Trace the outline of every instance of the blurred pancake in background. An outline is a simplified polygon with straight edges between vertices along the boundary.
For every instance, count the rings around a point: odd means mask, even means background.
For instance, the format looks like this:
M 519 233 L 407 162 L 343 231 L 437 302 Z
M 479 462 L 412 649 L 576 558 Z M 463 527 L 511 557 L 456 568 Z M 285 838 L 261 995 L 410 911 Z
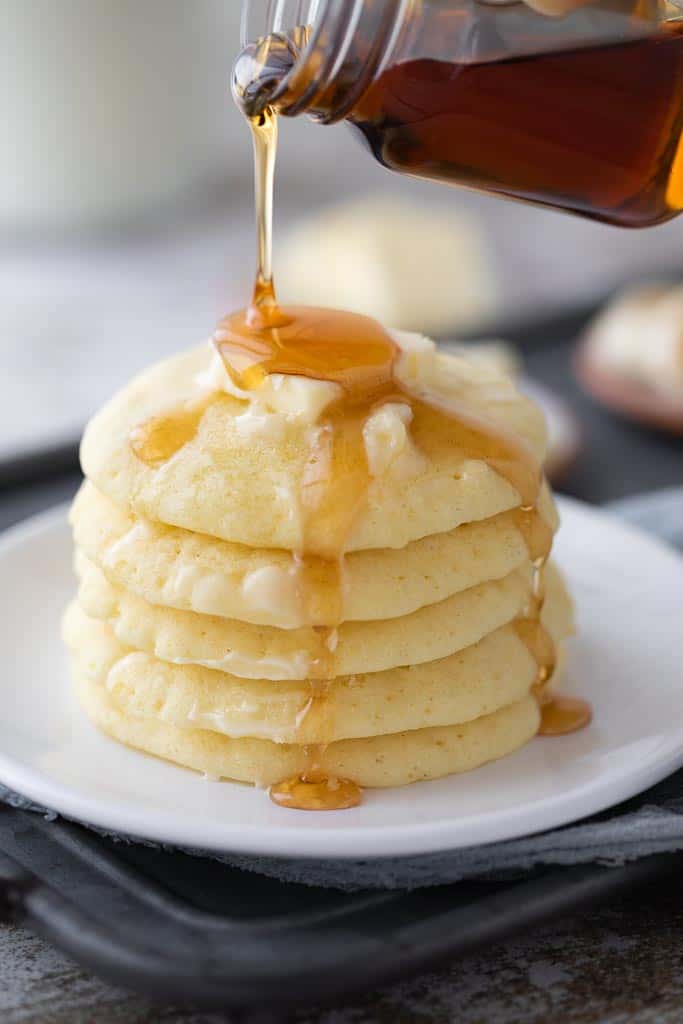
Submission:
M 324 208 L 293 226 L 277 253 L 278 291 L 283 301 L 345 309 L 371 316 L 394 328 L 443 337 L 454 330 L 470 330 L 490 321 L 498 310 L 500 289 L 483 226 L 471 212 L 462 210 L 452 200 L 446 205 L 416 205 L 408 201 L 374 194 Z
M 630 288 L 618 294 L 597 316 L 589 326 L 580 345 L 575 364 L 577 376 L 586 391 L 607 407 L 631 419 L 676 435 L 683 436 L 683 286 L 659 283 Z

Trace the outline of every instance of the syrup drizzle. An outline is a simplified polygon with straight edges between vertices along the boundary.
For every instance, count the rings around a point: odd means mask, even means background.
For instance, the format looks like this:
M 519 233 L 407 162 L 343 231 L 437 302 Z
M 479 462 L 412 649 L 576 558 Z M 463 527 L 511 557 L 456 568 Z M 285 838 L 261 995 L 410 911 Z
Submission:
M 256 391 L 270 374 L 282 373 L 339 384 L 340 396 L 326 408 L 317 426 L 301 486 L 303 529 L 302 551 L 298 555 L 301 588 L 305 596 L 311 554 L 326 559 L 328 572 L 336 580 L 338 597 L 335 621 L 316 624 L 317 648 L 312 657 L 314 682 L 308 714 L 325 706 L 325 680 L 333 676 L 330 639 L 343 617 L 344 547 L 371 483 L 362 429 L 371 413 L 390 400 L 409 404 L 412 414 L 411 435 L 418 448 L 429 449 L 436 443 L 455 447 L 469 458 L 483 459 L 515 488 L 522 500 L 516 518 L 534 565 L 530 604 L 517 624 L 518 634 L 535 658 L 538 670 L 534 688 L 540 695 L 555 666 L 554 644 L 540 621 L 543 599 L 543 570 L 552 544 L 552 530 L 537 510 L 542 475 L 532 455 L 517 438 L 482 421 L 467 408 L 442 408 L 436 401 L 406 393 L 394 373 L 399 351 L 391 336 L 375 321 L 357 314 L 303 307 L 278 307 L 268 249 L 272 236 L 272 202 L 265 196 L 272 183 L 276 134 L 274 113 L 268 108 L 250 120 L 254 137 L 259 250 L 256 283 L 250 308 L 223 319 L 213 340 L 233 383 L 242 390 Z M 360 788 L 347 780 L 338 780 L 330 787 L 320 769 L 325 747 L 314 744 L 306 748 L 307 763 L 303 773 L 271 787 L 271 798 L 279 805 L 304 809 L 338 809 L 360 799 Z
M 483 420 L 464 407 L 442 407 L 436 398 L 407 393 L 393 371 L 400 351 L 391 337 L 375 320 L 354 313 L 277 304 L 272 271 L 272 199 L 278 120 L 269 106 L 250 117 L 244 84 L 234 83 L 235 96 L 250 122 L 254 147 L 258 250 L 255 284 L 250 307 L 222 320 L 213 341 L 233 382 L 244 391 L 257 391 L 270 374 L 286 374 L 337 383 L 340 395 L 328 405 L 316 425 L 300 488 L 302 544 L 295 556 L 299 588 L 305 602 L 323 568 L 327 578 L 335 582 L 337 601 L 332 613 L 322 622 L 312 617 L 314 649 L 309 652 L 311 697 L 302 714 L 318 714 L 324 724 L 328 681 L 333 677 L 336 630 L 343 619 L 344 554 L 350 531 L 364 503 L 371 480 L 362 430 L 372 412 L 393 400 L 411 407 L 411 437 L 417 448 L 428 451 L 443 445 L 460 451 L 466 458 L 483 460 L 514 487 L 521 499 L 515 518 L 529 551 L 533 569 L 528 606 L 514 626 L 536 661 L 537 674 L 533 689 L 541 706 L 543 735 L 555 735 L 581 727 L 590 720 L 590 707 L 583 702 L 547 697 L 546 686 L 556 665 L 554 643 L 541 622 L 544 593 L 544 570 L 552 543 L 552 529 L 537 510 L 542 476 L 532 455 L 517 437 Z M 305 746 L 306 764 L 303 772 L 271 787 L 271 799 L 278 805 L 300 809 L 329 810 L 353 807 L 361 801 L 361 788 L 352 781 L 326 775 L 322 767 L 326 744 Z M 158 466 L 193 437 L 207 404 L 185 409 L 175 415 L 152 419 L 132 433 L 131 444 L 136 455 L 149 465 Z

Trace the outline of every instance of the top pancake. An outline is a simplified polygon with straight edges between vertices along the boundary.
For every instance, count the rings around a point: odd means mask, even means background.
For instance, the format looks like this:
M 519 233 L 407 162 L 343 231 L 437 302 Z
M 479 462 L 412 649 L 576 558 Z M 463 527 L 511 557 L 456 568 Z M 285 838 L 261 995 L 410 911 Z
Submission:
M 214 362 L 212 350 L 206 346 L 162 362 L 137 377 L 104 406 L 87 427 L 80 454 L 85 473 L 108 498 L 151 520 L 253 547 L 301 550 L 303 533 L 299 505 L 304 469 L 310 454 L 312 425 L 309 418 L 290 412 L 261 410 L 259 416 L 248 415 L 249 403 L 219 390 L 202 415 L 196 435 L 159 467 L 153 468 L 139 460 L 129 445 L 130 432 L 152 418 L 174 413 L 216 386 L 208 384 Z M 512 485 L 481 460 L 469 459 L 448 437 L 420 437 L 421 458 L 412 461 L 409 472 L 390 470 L 374 478 L 345 545 L 348 551 L 376 548 L 400 548 L 422 537 L 451 530 L 464 523 L 485 519 L 520 505 L 520 496 Z M 434 355 L 430 369 L 432 390 L 467 407 L 472 413 L 524 440 L 540 466 L 545 452 L 545 430 L 541 413 L 502 375 L 457 356 Z M 317 534 L 315 521 L 305 540 L 306 551 L 325 553 L 327 538 Z

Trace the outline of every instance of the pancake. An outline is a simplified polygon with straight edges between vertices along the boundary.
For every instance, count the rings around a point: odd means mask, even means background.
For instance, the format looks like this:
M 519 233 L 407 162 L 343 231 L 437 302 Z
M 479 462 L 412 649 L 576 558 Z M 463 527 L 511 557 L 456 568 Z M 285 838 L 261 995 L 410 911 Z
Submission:
M 255 549 L 137 518 L 130 509 L 115 504 L 90 484 L 86 483 L 77 495 L 71 514 L 75 543 L 113 582 L 153 604 L 282 628 L 334 621 L 338 592 L 324 562 L 308 564 L 306 608 L 297 598 L 294 557 L 283 551 Z M 529 559 L 525 543 L 511 512 L 481 522 L 466 524 L 450 532 L 422 538 L 401 549 L 370 550 L 348 554 L 345 559 L 342 617 L 345 621 L 387 619 L 405 615 L 480 583 L 504 577 Z M 279 601 L 265 601 L 251 583 L 267 573 L 278 581 Z
M 150 520 L 254 547 L 302 550 L 303 528 L 299 500 L 315 428 L 307 416 L 263 409 L 256 415 L 248 403 L 223 391 L 214 392 L 211 349 L 204 347 L 162 362 L 134 379 L 96 414 L 85 431 L 80 456 L 86 476 L 110 499 Z M 451 530 L 464 523 L 486 519 L 519 505 L 521 498 L 513 486 L 482 460 L 467 458 L 450 434 L 423 431 L 408 470 L 387 472 L 374 478 L 348 537 L 345 549 L 400 548 L 422 537 Z M 432 355 L 423 380 L 445 400 L 458 401 L 482 420 L 496 424 L 525 443 L 540 466 L 545 453 L 545 429 L 541 412 L 527 399 L 522 397 L 508 378 L 454 355 Z M 210 393 L 211 397 L 199 421 L 196 433 L 170 458 L 155 468 L 147 465 L 134 454 L 129 442 L 132 431 L 154 418 L 172 415 Z M 306 534 L 306 552 L 328 554 L 327 522 L 314 520 Z
M 79 560 L 80 581 L 79 602 L 87 615 L 110 623 L 121 644 L 176 664 L 196 664 L 248 678 L 267 676 L 276 679 L 305 678 L 314 674 L 308 652 L 319 652 L 321 642 L 313 629 L 283 630 L 151 605 L 134 595 L 111 584 L 99 570 L 82 556 Z M 326 658 L 326 674 L 331 677 L 381 671 L 401 665 L 416 664 L 444 657 L 479 641 L 483 637 L 521 614 L 530 596 L 531 571 L 520 568 L 501 580 L 486 582 L 408 615 L 389 620 L 344 623 L 334 632 Z M 551 568 L 548 583 L 552 586 L 553 572 Z
M 528 742 L 538 730 L 540 715 L 535 698 L 527 697 L 492 714 L 461 725 L 421 729 L 371 738 L 343 740 L 327 745 L 317 760 L 320 770 L 328 776 L 349 779 L 364 787 L 393 787 L 471 770 L 510 753 Z M 203 729 L 181 729 L 154 719 L 131 717 L 117 707 L 105 687 L 84 676 L 74 664 L 73 671 L 78 699 L 93 723 L 119 742 L 216 778 L 224 778 L 267 786 L 304 771 L 309 764 L 304 747 L 250 738 L 233 739 Z
M 526 697 L 536 677 L 535 662 L 511 625 L 505 626 L 457 654 L 420 665 L 340 678 L 316 689 L 307 683 L 248 680 L 196 666 L 176 666 L 122 646 L 107 624 L 88 618 L 76 603 L 71 605 L 64 619 L 64 638 L 78 673 L 107 688 L 113 705 L 130 717 L 153 718 L 181 728 L 201 728 L 235 738 L 247 736 L 282 743 L 313 744 L 465 722 L 489 714 Z M 554 622 L 551 630 L 560 645 L 569 625 L 554 601 Z

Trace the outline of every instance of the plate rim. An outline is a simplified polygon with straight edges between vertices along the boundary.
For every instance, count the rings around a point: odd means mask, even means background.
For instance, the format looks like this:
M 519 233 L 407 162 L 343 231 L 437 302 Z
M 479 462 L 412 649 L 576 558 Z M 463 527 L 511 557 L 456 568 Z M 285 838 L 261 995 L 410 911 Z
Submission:
M 242 824 L 238 821 L 217 822 L 199 817 L 191 829 L 166 811 L 132 806 L 120 800 L 101 803 L 7 755 L 0 748 L 0 783 L 36 803 L 84 825 L 133 837 L 206 852 L 308 860 L 323 858 L 337 860 L 380 859 L 445 853 L 524 837 L 572 823 L 606 809 L 636 795 L 683 766 L 683 728 L 672 729 L 643 767 L 640 761 L 607 784 L 601 775 L 560 795 L 549 795 L 502 812 L 446 818 L 400 825 L 351 826 L 347 829 L 302 829 L 295 823 L 274 828 L 269 824 Z M 63 502 L 18 523 L 0 533 L 0 560 L 36 536 L 61 532 L 68 526 L 66 515 L 70 502 Z M 577 499 L 562 497 L 558 501 L 561 516 L 564 509 L 605 520 L 623 532 L 677 560 L 683 569 L 683 557 L 672 545 L 638 527 Z M 472 842 L 462 840 L 469 827 L 478 837 Z M 340 812 L 325 812 L 325 816 L 337 819 Z M 109 737 L 99 734 L 106 743 L 117 743 Z M 223 781 L 215 785 L 242 785 Z M 264 798 L 262 791 L 255 790 L 258 799 Z M 139 757 L 147 756 L 138 751 L 129 751 Z

